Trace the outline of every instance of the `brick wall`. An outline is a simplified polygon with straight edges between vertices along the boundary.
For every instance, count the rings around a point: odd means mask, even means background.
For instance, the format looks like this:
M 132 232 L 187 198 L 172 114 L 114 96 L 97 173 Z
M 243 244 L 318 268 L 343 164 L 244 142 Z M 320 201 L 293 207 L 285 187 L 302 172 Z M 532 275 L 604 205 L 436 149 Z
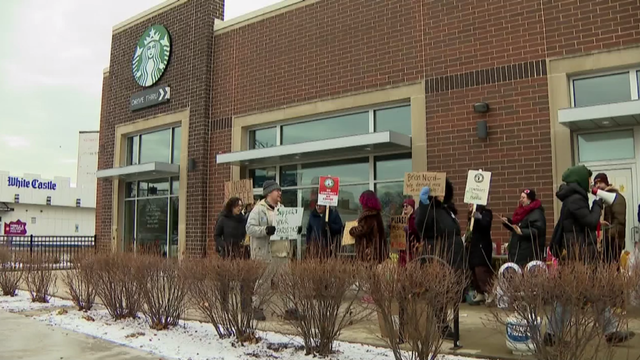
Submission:
M 214 18 L 222 18 L 223 0 L 192 0 L 161 13 L 113 35 L 108 79 L 104 82 L 106 87 L 103 91 L 100 137 L 99 169 L 109 168 L 113 166 L 115 126 L 165 113 L 190 109 L 188 155 L 196 161 L 196 170 L 190 172 L 186 180 L 187 186 L 187 255 L 201 255 L 206 242 L 207 204 L 206 200 L 208 180 L 209 142 L 209 117 L 211 112 L 213 40 Z M 131 68 L 131 61 L 136 44 L 145 29 L 154 24 L 161 24 L 167 28 L 171 35 L 172 51 L 169 65 L 158 85 L 169 85 L 171 89 L 171 99 L 168 103 L 135 112 L 129 111 L 129 99 L 131 94 L 143 90 L 134 80 Z M 112 187 L 110 180 L 100 180 L 98 186 L 97 226 L 96 231 L 101 247 L 110 247 Z

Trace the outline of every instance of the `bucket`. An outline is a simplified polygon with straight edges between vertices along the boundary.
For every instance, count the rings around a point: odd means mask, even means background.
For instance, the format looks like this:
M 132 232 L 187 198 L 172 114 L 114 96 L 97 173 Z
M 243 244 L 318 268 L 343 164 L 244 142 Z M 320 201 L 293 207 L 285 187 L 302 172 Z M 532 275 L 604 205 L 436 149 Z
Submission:
M 516 315 L 511 315 L 506 322 L 506 345 L 513 354 L 523 356 L 532 355 L 535 351 L 535 347 L 533 342 L 531 339 L 531 330 L 539 332 L 541 331 L 541 322 L 539 318 L 536 319 L 536 323 L 533 325 L 533 329 L 530 329 L 526 321 L 522 318 Z

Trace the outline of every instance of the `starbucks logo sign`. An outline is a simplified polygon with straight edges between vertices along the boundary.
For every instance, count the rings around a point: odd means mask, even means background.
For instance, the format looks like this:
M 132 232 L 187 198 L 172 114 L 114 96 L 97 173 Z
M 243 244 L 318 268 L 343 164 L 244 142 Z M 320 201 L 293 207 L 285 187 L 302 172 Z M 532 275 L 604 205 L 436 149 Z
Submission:
M 169 60 L 171 48 L 171 42 L 169 33 L 165 27 L 160 25 L 153 25 L 147 29 L 139 40 L 132 61 L 132 68 L 134 77 L 137 83 L 142 86 L 147 87 L 151 86 L 157 82 L 165 71 Z

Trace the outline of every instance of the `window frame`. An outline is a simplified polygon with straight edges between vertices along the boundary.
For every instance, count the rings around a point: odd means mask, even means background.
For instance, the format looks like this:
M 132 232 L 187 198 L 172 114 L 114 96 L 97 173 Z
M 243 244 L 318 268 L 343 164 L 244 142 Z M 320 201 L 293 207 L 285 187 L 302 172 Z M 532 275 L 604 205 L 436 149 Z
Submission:
M 162 131 L 169 130 L 169 158 L 167 163 L 174 163 L 174 133 L 176 128 L 181 128 L 181 124 L 179 123 L 156 129 L 149 131 L 147 131 L 128 134 L 125 139 L 126 146 L 125 151 L 126 155 L 125 162 L 125 166 L 140 165 L 141 138 L 144 135 Z M 137 138 L 137 148 L 135 154 L 131 152 L 130 146 L 132 143 L 134 138 Z M 134 157 L 136 161 L 134 163 L 133 158 L 129 158 L 130 153 Z
M 571 107 L 574 108 L 576 107 L 576 98 L 575 94 L 574 81 L 579 80 L 591 78 L 601 77 L 610 75 L 621 74 L 627 73 L 629 77 L 631 96 L 631 101 L 638 100 L 640 99 L 640 90 L 638 80 L 638 72 L 640 72 L 640 67 L 635 67 L 627 70 L 623 69 L 611 70 L 603 72 L 592 73 L 573 76 L 569 78 L 570 93 Z M 598 106 L 596 105 L 590 105 L 593 106 Z

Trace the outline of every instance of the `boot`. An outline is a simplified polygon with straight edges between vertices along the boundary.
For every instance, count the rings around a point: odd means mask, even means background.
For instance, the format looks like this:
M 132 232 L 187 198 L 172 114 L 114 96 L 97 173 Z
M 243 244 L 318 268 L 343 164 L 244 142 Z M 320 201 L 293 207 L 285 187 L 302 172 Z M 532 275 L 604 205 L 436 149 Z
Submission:
M 611 345 L 615 345 L 623 343 L 628 341 L 634 338 L 636 334 L 632 331 L 616 331 L 605 335 L 605 339 L 607 343 Z
M 447 325 L 442 328 L 441 333 L 442 339 L 446 340 L 453 341 L 455 336 L 453 329 L 451 329 L 451 327 Z
M 482 304 L 486 302 L 486 298 L 484 294 L 476 292 L 469 305 L 476 306 Z

